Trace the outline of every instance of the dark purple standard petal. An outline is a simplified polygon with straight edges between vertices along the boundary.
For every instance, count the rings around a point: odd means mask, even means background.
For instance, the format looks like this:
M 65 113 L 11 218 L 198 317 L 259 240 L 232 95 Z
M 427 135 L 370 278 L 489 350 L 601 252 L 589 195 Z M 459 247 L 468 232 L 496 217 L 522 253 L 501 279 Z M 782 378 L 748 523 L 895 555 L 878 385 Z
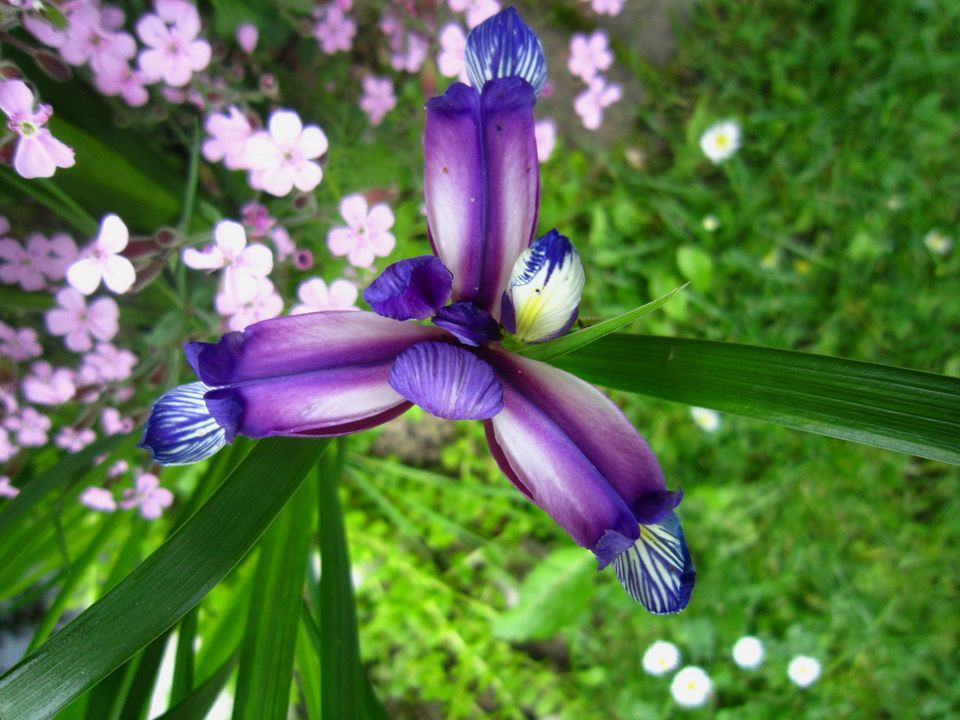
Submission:
M 448 301 L 452 286 L 452 274 L 436 256 L 420 256 L 399 261 L 388 266 L 363 292 L 363 298 L 378 315 L 399 320 L 420 320 L 430 317 Z
M 503 405 L 501 386 L 489 365 L 464 347 L 440 342 L 424 342 L 409 348 L 398 357 L 390 373 L 389 383 L 400 395 L 438 417 L 455 420 L 466 419 L 488 419 L 499 413 Z
M 433 323 L 447 330 L 457 337 L 460 341 L 468 345 L 477 346 L 487 342 L 497 341 L 501 339 L 501 334 L 498 324 L 489 313 L 476 307 L 473 303 L 466 301 L 459 301 L 439 310 L 433 318 Z

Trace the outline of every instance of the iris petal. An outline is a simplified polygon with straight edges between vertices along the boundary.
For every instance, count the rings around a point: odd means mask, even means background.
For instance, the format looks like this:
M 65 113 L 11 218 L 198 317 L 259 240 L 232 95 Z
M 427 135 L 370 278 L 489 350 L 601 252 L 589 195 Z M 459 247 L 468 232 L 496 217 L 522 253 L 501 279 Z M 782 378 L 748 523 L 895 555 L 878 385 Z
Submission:
M 472 85 L 481 90 L 487 81 L 506 77 L 520 77 L 530 84 L 539 97 L 546 82 L 547 71 L 544 53 L 537 34 L 524 23 L 515 9 L 511 7 L 493 16 L 472 30 L 467 38 L 466 55 L 466 69 Z
M 399 355 L 390 373 L 390 384 L 400 395 L 438 417 L 455 420 L 468 419 L 485 419 L 495 416 L 504 407 L 501 387 L 489 365 L 464 347 L 440 342 L 426 342 L 415 345 Z
M 163 465 L 181 465 L 197 462 L 213 455 L 233 438 L 214 418 L 208 409 L 203 395 L 211 388 L 200 382 L 195 382 L 174 388 L 163 395 L 155 402 L 145 427 L 142 439 L 138 446 L 150 450 L 156 463 Z
M 656 524 L 640 526 L 640 538 L 614 560 L 614 569 L 616 576 L 630 596 L 653 614 L 667 614 L 679 612 L 688 604 L 695 582 L 695 571 L 677 515 L 672 512 Z
M 501 333 L 497 323 L 490 314 L 467 301 L 459 301 L 439 310 L 433 318 L 433 323 L 449 331 L 465 344 L 473 346 L 478 346 L 483 343 L 501 340 Z
M 373 310 L 380 315 L 398 320 L 423 319 L 430 317 L 445 304 L 450 295 L 452 286 L 452 275 L 436 256 L 421 256 L 398 261 L 388 266 L 364 291 L 363 297 Z

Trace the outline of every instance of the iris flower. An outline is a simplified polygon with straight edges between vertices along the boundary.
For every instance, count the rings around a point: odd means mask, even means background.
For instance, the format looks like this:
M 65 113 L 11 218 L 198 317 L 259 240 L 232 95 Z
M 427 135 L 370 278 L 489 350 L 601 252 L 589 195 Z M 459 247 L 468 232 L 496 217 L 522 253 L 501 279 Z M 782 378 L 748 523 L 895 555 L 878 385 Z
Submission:
M 397 417 L 414 404 L 441 418 L 483 420 L 490 451 L 506 477 L 582 546 L 595 553 L 600 569 L 610 564 L 628 593 L 654 614 L 677 612 L 688 603 L 695 575 L 675 510 L 682 493 L 668 490 L 653 452 L 616 406 L 592 385 L 551 366 L 508 351 L 501 343 L 505 331 L 521 342 L 540 342 L 564 334 L 576 320 L 584 279 L 581 261 L 570 240 L 553 230 L 534 241 L 538 210 L 539 177 L 533 108 L 547 76 L 540 40 L 511 7 L 475 28 L 468 37 L 467 64 L 472 87 L 458 82 L 425 105 L 425 190 L 429 237 L 435 254 L 402 260 L 386 268 L 363 294 L 372 311 L 327 311 L 270 319 L 222 336 L 217 343 L 188 342 L 185 353 L 200 381 L 170 390 L 155 403 L 141 442 L 160 464 L 185 464 L 206 458 L 238 435 L 331 437 L 368 429 Z

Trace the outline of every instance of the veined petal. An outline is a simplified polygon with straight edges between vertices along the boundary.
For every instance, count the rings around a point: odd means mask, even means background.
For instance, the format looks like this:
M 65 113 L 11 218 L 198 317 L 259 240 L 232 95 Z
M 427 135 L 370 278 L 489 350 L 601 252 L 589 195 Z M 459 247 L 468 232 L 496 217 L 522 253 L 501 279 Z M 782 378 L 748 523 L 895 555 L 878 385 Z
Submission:
M 363 292 L 363 298 L 377 314 L 398 320 L 423 319 L 431 316 L 444 305 L 450 296 L 453 279 L 450 272 L 436 256 L 420 256 L 399 261 L 388 266 Z
M 213 455 L 229 441 L 226 430 L 216 421 L 208 409 L 203 396 L 210 388 L 199 381 L 177 387 L 162 395 L 154 404 L 145 426 L 142 438 L 138 446 L 150 450 L 156 463 L 163 465 L 179 465 L 197 462 Z
M 539 96 L 546 82 L 546 63 L 542 47 L 538 37 L 523 21 L 515 9 L 511 7 L 493 16 L 472 30 L 466 40 L 466 69 L 472 85 L 480 90 L 488 80 L 517 76 L 522 78 L 531 85 Z
M 425 202 L 431 241 L 438 257 L 453 274 L 453 299 L 474 300 L 480 289 L 483 268 L 485 195 L 484 168 L 480 132 L 480 97 L 477 91 L 463 84 L 454 83 L 443 96 L 430 100 L 426 106 L 426 122 L 424 134 L 424 174 Z
M 656 524 L 640 525 L 640 538 L 614 560 L 614 570 L 617 578 L 631 597 L 653 614 L 666 614 L 679 612 L 688 604 L 695 582 L 696 574 L 677 515 L 672 512 Z
M 489 365 L 466 348 L 442 342 L 424 342 L 413 346 L 399 355 L 390 373 L 389 383 L 400 395 L 438 417 L 455 420 L 492 418 L 503 408 L 503 397 L 500 384 Z
M 274 318 L 253 324 L 241 332 L 226 333 L 217 343 L 188 343 L 185 348 L 189 362 L 202 380 L 213 387 L 329 369 L 392 361 L 400 353 L 415 343 L 443 337 L 441 329 L 396 321 L 368 312 L 346 311 L 325 311 L 300 315 Z
M 504 326 L 520 340 L 526 342 L 541 342 L 564 334 L 576 319 L 584 285 L 584 272 L 579 256 L 569 239 L 552 230 L 540 238 L 517 258 L 503 296 L 501 316 Z
M 501 339 L 501 334 L 498 324 L 488 312 L 479 308 L 467 301 L 461 301 L 438 310 L 433 319 L 434 324 L 447 330 L 465 344 L 473 346 L 478 346 L 487 342 L 497 341 Z

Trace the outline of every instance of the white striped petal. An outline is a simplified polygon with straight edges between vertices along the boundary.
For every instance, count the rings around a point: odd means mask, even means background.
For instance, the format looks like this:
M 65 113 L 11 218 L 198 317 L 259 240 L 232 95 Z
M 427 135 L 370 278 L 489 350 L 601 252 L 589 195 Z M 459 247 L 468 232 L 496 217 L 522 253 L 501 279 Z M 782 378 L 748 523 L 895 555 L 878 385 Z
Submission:
M 154 403 L 139 446 L 151 451 L 154 461 L 161 465 L 181 465 L 194 463 L 212 456 L 226 444 L 226 432 L 213 417 L 208 409 L 203 395 L 212 388 L 201 382 L 195 382 L 174 388 L 163 395 Z
M 640 537 L 634 545 L 623 552 L 614 561 L 615 575 L 630 596 L 653 614 L 666 614 L 680 612 L 689 602 L 695 580 L 695 572 L 677 516 L 671 513 L 658 523 L 640 526 Z

